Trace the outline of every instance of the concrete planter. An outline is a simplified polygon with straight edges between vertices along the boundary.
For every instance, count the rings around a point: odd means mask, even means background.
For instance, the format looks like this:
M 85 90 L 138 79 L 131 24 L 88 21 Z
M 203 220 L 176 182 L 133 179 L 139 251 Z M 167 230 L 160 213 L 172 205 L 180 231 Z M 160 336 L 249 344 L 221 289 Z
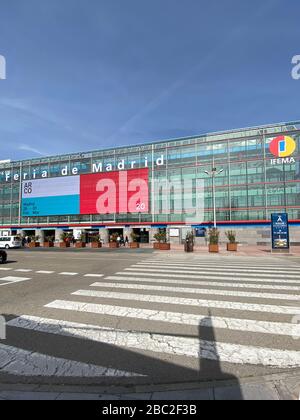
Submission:
M 236 243 L 228 243 L 227 246 L 227 251 L 232 252 L 237 252 L 238 248 L 238 244 Z
M 54 243 L 52 242 L 44 242 L 43 245 L 43 247 L 48 248 L 54 247 Z
M 96 242 L 92 242 L 91 244 L 91 248 L 95 249 L 102 248 L 102 243 Z
M 86 247 L 86 243 L 82 242 L 76 242 L 75 247 L 75 248 L 80 249 L 81 248 L 85 248 Z
M 60 242 L 59 245 L 60 248 L 70 248 L 70 243 L 64 242 Z
M 209 252 L 212 253 L 219 253 L 219 245 L 217 244 L 212 244 L 210 245 L 209 246 Z
M 140 248 L 140 244 L 136 242 L 131 242 L 130 245 L 131 250 L 132 249 L 136 249 Z
M 119 248 L 119 243 L 115 242 L 110 242 L 109 244 L 109 248 L 114 249 Z
M 159 250 L 164 251 L 169 251 L 171 248 L 171 244 L 167 243 L 160 243 L 159 246 Z
M 29 248 L 36 248 L 40 247 L 40 243 L 38 242 L 30 242 L 28 245 Z
M 159 245 L 161 244 L 157 243 L 153 243 L 153 249 L 159 250 Z

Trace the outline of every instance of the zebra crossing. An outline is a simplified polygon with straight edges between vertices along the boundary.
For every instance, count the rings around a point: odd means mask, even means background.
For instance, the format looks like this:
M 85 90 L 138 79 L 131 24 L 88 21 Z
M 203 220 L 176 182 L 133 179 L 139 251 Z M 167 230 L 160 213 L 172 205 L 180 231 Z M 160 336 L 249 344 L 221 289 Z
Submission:
M 270 259 L 257 264 L 253 267 L 249 259 L 208 261 L 195 258 L 172 258 L 164 259 L 156 257 L 138 262 L 112 275 L 87 274 L 82 277 L 98 280 L 83 289 L 74 290 L 68 298 L 54 300 L 44 306 L 47 317 L 25 315 L 12 319 L 6 325 L 23 331 L 47 334 L 53 337 L 73 338 L 111 347 L 112 355 L 105 355 L 105 363 L 98 367 L 94 364 L 82 363 L 78 367 L 72 359 L 69 366 L 66 359 L 61 358 L 56 362 L 65 368 L 66 376 L 73 376 L 80 371 L 82 376 L 136 377 L 160 376 L 158 371 L 153 371 L 147 366 L 143 369 L 138 362 L 135 371 L 116 359 L 114 350 L 128 351 L 138 359 L 142 355 L 161 362 L 161 367 L 168 360 L 196 371 L 208 360 L 237 369 L 242 366 L 266 368 L 271 370 L 300 368 L 300 324 L 294 321 L 300 316 L 300 265 L 288 265 L 285 270 L 280 263 Z M 41 355 L 39 365 L 46 361 L 49 356 Z M 78 322 L 73 319 L 81 316 L 85 322 Z M 58 369 L 58 376 L 63 376 L 63 369 Z M 28 360 L 28 355 L 22 354 L 21 358 Z M 6 351 L 1 344 L 0 353 Z M 38 373 L 43 375 L 42 366 Z M 0 373 L 4 368 L 0 364 Z

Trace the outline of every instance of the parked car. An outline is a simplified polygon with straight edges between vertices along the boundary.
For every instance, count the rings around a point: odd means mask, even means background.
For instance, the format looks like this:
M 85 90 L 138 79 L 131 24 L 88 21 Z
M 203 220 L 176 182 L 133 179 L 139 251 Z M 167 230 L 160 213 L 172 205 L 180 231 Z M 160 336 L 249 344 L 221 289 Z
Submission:
M 22 245 L 22 239 L 17 236 L 7 236 L 5 237 L 0 237 L 0 248 L 10 249 L 11 248 L 20 248 Z
M 7 260 L 7 253 L 5 251 L 1 250 L 0 251 L 0 264 L 2 264 L 6 262 Z

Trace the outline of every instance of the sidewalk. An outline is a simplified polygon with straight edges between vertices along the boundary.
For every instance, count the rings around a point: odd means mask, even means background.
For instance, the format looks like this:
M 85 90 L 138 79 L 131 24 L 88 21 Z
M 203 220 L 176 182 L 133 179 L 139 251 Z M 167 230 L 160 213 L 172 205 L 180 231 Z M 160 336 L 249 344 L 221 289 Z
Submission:
M 183 384 L 148 386 L 137 386 L 135 389 L 131 388 L 118 388 L 91 387 L 85 388 L 79 387 L 70 387 L 58 386 L 54 389 L 49 390 L 46 386 L 28 385 L 0 385 L 0 400 L 97 400 L 101 401 L 110 400 L 145 400 L 149 401 L 166 400 L 174 401 L 227 400 L 240 400 L 242 395 L 242 400 L 271 400 L 275 401 L 284 400 L 299 400 L 300 396 L 300 372 L 293 373 L 281 374 L 243 380 L 239 383 L 235 382 L 224 382 L 193 384 Z

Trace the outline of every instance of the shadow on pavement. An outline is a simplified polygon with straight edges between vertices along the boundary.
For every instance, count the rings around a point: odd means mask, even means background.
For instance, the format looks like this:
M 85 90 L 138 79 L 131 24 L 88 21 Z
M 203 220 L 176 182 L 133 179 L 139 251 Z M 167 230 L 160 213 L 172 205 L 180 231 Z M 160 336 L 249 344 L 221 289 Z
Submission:
M 11 354 L 11 364 L 0 365 L 0 383 L 9 384 L 36 384 L 53 386 L 57 385 L 108 386 L 107 392 L 113 393 L 113 387 L 119 386 L 138 385 L 173 384 L 181 384 L 184 391 L 184 383 L 204 381 L 230 381 L 230 385 L 234 386 L 234 399 L 243 399 L 237 378 L 222 371 L 213 328 L 208 328 L 206 323 L 211 322 L 210 314 L 205 321 L 199 325 L 199 364 L 190 364 L 189 360 L 197 361 L 197 359 L 167 354 L 157 354 L 157 357 L 150 356 L 147 351 L 137 350 L 96 341 L 96 334 L 112 332 L 116 330 L 97 326 L 84 326 L 91 333 L 95 333 L 95 340 L 85 339 L 76 332 L 76 326 L 72 328 L 72 332 L 68 332 L 61 326 L 61 333 L 54 334 L 57 324 L 47 323 L 42 323 L 43 332 L 38 330 L 39 324 L 34 325 L 34 329 L 20 328 L 16 326 L 7 326 L 6 340 L 0 340 L 0 353 L 9 359 Z M 142 376 L 128 377 L 111 377 L 99 376 L 85 377 L 83 372 L 77 376 L 59 376 L 55 375 L 56 370 L 51 361 L 46 362 L 39 359 L 40 355 L 45 355 L 66 360 L 66 372 L 68 368 L 68 362 L 71 361 L 129 372 L 133 372 Z M 16 349 L 20 349 L 26 352 L 27 356 L 22 361 L 18 360 Z M 6 323 L 17 319 L 17 315 L 5 315 Z M 161 336 L 178 337 L 173 334 L 161 334 L 155 333 L 157 337 Z M 35 371 L 34 375 L 28 374 L 31 363 Z M 33 364 L 30 360 L 32 355 L 38 355 Z M 195 336 L 182 336 L 181 337 L 196 339 Z M 143 331 L 132 331 L 138 334 Z M 126 338 L 127 331 L 123 331 Z M 153 333 L 146 333 L 151 337 Z

